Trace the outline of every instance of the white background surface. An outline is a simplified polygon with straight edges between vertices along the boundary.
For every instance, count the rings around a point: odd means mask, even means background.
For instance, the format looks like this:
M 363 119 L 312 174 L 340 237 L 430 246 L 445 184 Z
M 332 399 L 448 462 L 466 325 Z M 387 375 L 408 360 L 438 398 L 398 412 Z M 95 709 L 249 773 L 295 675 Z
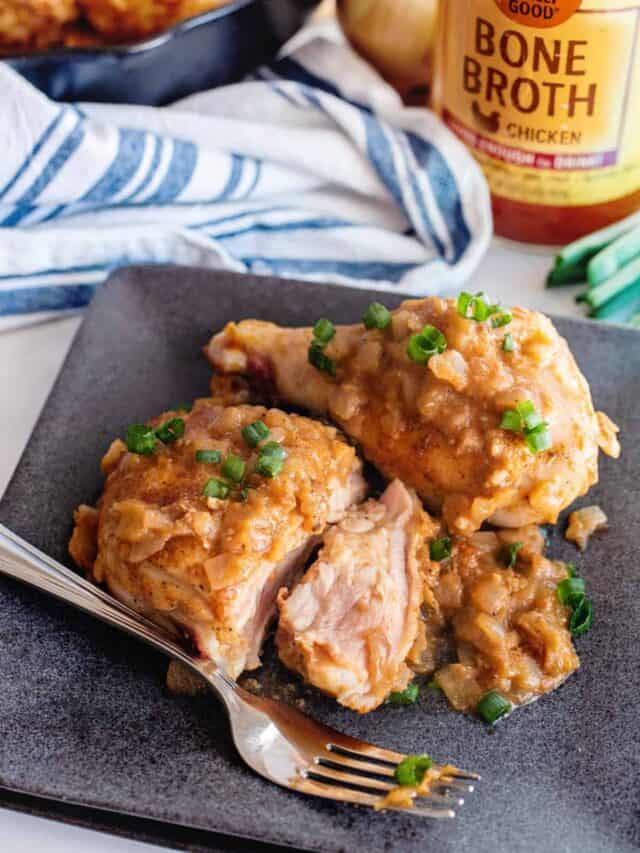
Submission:
M 80 322 L 78 317 L 0 335 L 0 495 L 3 493 L 45 401 Z M 550 265 L 551 254 L 535 253 L 496 243 L 485 258 L 473 280 L 473 290 L 484 290 L 494 299 L 508 305 L 520 305 L 557 314 L 580 316 L 581 312 L 573 300 L 577 287 L 544 290 L 544 277 Z M 150 853 L 158 848 L 0 809 L 0 852 L 5 853 L 77 853 L 130 852 Z

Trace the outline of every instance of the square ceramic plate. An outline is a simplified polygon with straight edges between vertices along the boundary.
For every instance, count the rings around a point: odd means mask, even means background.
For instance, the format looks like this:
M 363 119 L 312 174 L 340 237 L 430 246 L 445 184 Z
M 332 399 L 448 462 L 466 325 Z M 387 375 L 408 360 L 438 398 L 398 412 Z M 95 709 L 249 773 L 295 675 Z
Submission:
M 213 697 L 173 698 L 163 688 L 166 661 L 143 646 L 40 594 L 0 578 L 0 786 L 28 794 L 176 825 L 311 850 L 424 851 L 632 851 L 640 844 L 637 705 L 640 700 L 638 573 L 640 450 L 640 336 L 632 330 L 577 321 L 557 320 L 591 384 L 595 402 L 622 426 L 623 458 L 601 461 L 601 482 L 582 503 L 599 503 L 610 517 L 610 531 L 595 538 L 583 558 L 554 531 L 549 551 L 557 557 L 576 560 L 595 604 L 595 627 L 577 643 L 583 667 L 556 692 L 519 711 L 493 730 L 449 709 L 443 697 L 425 689 L 417 707 L 387 707 L 362 718 L 299 684 L 267 655 L 267 673 L 293 685 L 310 713 L 345 732 L 404 752 L 426 752 L 482 773 L 484 779 L 454 822 L 430 822 L 392 813 L 376 814 L 303 796 L 274 787 L 246 770 L 235 754 L 223 712 Z M 131 422 L 143 420 L 180 400 L 206 395 L 210 371 L 200 351 L 212 333 L 229 320 L 256 317 L 288 324 L 308 324 L 325 315 L 340 323 L 358 321 L 373 295 L 366 291 L 175 268 L 124 269 L 113 277 L 95 298 L 0 509 L 0 520 L 49 554 L 68 563 L 66 548 L 76 504 L 96 499 L 102 484 L 98 461 L 111 440 Z

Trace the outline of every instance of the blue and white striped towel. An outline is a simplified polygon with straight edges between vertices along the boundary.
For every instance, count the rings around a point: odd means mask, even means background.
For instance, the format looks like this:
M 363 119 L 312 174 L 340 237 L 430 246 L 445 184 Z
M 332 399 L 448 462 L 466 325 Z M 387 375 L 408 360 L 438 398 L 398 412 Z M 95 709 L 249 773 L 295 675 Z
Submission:
M 464 148 L 428 110 L 404 108 L 396 94 L 344 42 L 333 24 L 303 30 L 273 65 L 261 69 L 248 81 L 193 96 L 165 109 L 117 105 L 60 105 L 49 100 L 0 62 L 0 330 L 83 307 L 112 268 L 129 263 L 175 263 L 232 269 L 421 294 L 449 290 L 467 279 L 488 245 L 491 231 L 490 201 L 483 176 Z

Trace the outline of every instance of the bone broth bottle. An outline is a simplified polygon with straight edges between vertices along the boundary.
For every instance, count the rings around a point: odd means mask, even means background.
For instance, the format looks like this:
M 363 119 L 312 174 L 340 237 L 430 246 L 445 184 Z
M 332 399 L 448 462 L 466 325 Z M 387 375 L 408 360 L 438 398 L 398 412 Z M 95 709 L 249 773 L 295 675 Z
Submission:
M 432 104 L 452 130 L 469 146 L 484 170 L 491 187 L 496 233 L 513 240 L 545 244 L 563 244 L 617 220 L 640 207 L 640 0 L 441 0 Z

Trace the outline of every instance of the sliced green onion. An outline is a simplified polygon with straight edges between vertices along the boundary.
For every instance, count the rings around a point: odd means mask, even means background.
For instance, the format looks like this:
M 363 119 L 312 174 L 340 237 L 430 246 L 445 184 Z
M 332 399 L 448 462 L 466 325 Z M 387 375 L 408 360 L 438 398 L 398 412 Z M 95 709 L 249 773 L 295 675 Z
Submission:
M 313 334 L 316 341 L 324 346 L 328 344 L 335 336 L 336 332 L 336 327 L 331 321 L 325 318 L 321 318 L 313 327 Z
M 190 413 L 193 407 L 191 403 L 185 402 L 180 402 L 173 407 L 173 411 L 179 412 Z
M 287 457 L 287 454 L 283 447 L 277 442 L 269 442 L 262 447 L 255 467 L 255 471 L 262 476 L 273 478 L 279 474 Z
M 241 489 L 239 493 L 238 494 L 238 500 L 241 502 L 245 502 L 248 500 L 249 494 L 249 488 L 245 487 L 246 488 Z
M 154 430 L 146 425 L 142 424 L 134 424 L 127 427 L 126 438 L 126 442 L 127 448 L 130 452 L 142 455 L 149 455 L 153 453 L 156 441 L 156 436 Z
M 534 454 L 548 449 L 552 446 L 549 424 L 544 421 L 531 400 L 517 404 L 515 410 L 508 410 L 503 413 L 500 424 L 501 428 L 509 431 L 522 432 L 530 452 Z
M 585 582 L 583 578 L 572 576 L 559 583 L 556 590 L 557 598 L 561 604 L 575 607 L 580 605 L 585 596 Z
M 636 284 L 640 281 L 640 258 L 636 258 L 621 269 L 612 276 L 588 291 L 585 296 L 585 300 L 592 309 L 597 309 L 628 288 Z
M 385 306 L 377 302 L 373 302 L 368 307 L 363 316 L 363 323 L 367 329 L 371 329 L 376 328 L 382 330 L 386 329 L 391 324 L 391 314 Z
M 505 309 L 501 309 L 499 313 L 494 313 L 491 317 L 491 324 L 492 328 L 499 328 L 507 325 L 511 323 L 513 319 L 512 313 Z
M 503 351 L 508 352 L 512 352 L 516 350 L 516 345 L 513 337 L 510 333 L 506 333 L 503 340 L 502 347 Z
M 265 444 L 261 449 L 260 456 L 273 456 L 281 459 L 284 461 L 287 457 L 286 451 L 280 443 L 275 441 L 272 441 Z
M 489 307 L 483 294 L 479 293 L 473 295 L 467 292 L 462 292 L 459 296 L 457 302 L 457 308 L 458 314 L 466 319 L 472 319 L 478 322 L 486 320 L 489 315 Z
M 430 756 L 424 754 L 422 755 L 410 755 L 404 758 L 398 765 L 395 770 L 394 775 L 395 780 L 399 785 L 415 787 L 419 785 L 423 780 L 426 773 L 433 766 L 433 762 Z
M 496 691 L 490 691 L 481 698 L 476 707 L 477 714 L 487 723 L 492 725 L 499 719 L 510 712 L 512 708 L 511 702 Z
M 531 453 L 534 454 L 548 450 L 552 445 L 551 436 L 548 429 L 548 424 L 544 422 L 531 429 L 525 429 L 524 432 L 527 445 Z
M 587 267 L 587 280 L 591 288 L 597 286 L 614 275 L 640 253 L 640 226 L 637 226 L 630 231 L 614 241 L 589 260 Z
M 556 268 L 560 268 L 569 264 L 573 264 L 583 261 L 588 260 L 616 239 L 624 234 L 640 222 L 640 214 L 636 213 L 612 225 L 591 233 L 568 245 L 560 252 L 556 259 Z
M 197 462 L 205 464 L 219 464 L 222 460 L 222 455 L 220 451 L 216 450 L 197 450 L 195 456 Z
M 426 688 L 433 691 L 442 691 L 442 689 L 437 681 L 435 677 L 434 677 L 426 684 Z
M 209 498 L 225 499 L 229 496 L 230 490 L 229 484 L 217 478 L 212 478 L 208 480 L 203 489 L 203 495 Z
M 591 628 L 593 621 L 593 606 L 591 601 L 584 597 L 581 602 L 574 609 L 569 624 L 570 633 L 575 637 L 580 636 L 587 632 Z
M 185 421 L 181 418 L 174 417 L 170 419 L 155 430 L 156 437 L 165 444 L 169 444 L 174 442 L 183 437 L 185 430 Z
M 412 336 L 409 340 L 407 351 L 409 358 L 416 363 L 422 365 L 426 364 L 432 356 L 444 352 L 447 347 L 447 342 L 445 337 L 440 330 L 431 325 L 427 325 L 417 334 Z
M 523 429 L 533 429 L 543 423 L 543 420 L 541 416 L 537 411 L 532 401 L 528 400 L 516 405 L 516 409 L 522 420 L 523 425 Z
M 627 288 L 600 307 L 590 311 L 589 316 L 598 319 L 606 319 L 612 322 L 626 322 L 632 314 L 640 308 L 640 280 L 638 283 Z
M 449 558 L 452 552 L 452 548 L 451 539 L 448 537 L 443 537 L 431 541 L 429 547 L 430 559 L 436 563 Z
M 259 443 L 270 435 L 270 429 L 260 420 L 258 420 L 244 427 L 241 432 L 244 440 L 247 445 L 252 448 L 255 448 Z
M 470 293 L 463 291 L 458 295 L 456 308 L 459 315 L 466 319 L 468 319 L 470 315 L 470 306 L 474 296 Z
M 327 357 L 323 351 L 322 345 L 315 341 L 309 346 L 308 357 L 309 363 L 317 369 L 332 376 L 336 376 L 336 363 L 328 357 Z
M 236 483 L 242 480 L 246 471 L 246 464 L 241 457 L 234 454 L 229 454 L 225 459 L 221 469 L 221 472 L 224 477 Z
M 518 553 L 523 546 L 523 542 L 518 541 L 504 546 L 502 553 L 503 560 L 507 568 L 512 568 L 516 565 Z
M 587 258 L 576 263 L 557 266 L 552 269 L 547 277 L 546 286 L 550 288 L 574 284 L 578 284 L 586 281 L 587 271 Z
M 280 473 L 283 467 L 283 462 L 273 457 L 263 457 L 258 460 L 255 471 L 262 476 L 273 479 Z
M 415 704 L 419 697 L 419 687 L 415 682 L 410 684 L 402 691 L 394 691 L 389 694 L 388 701 L 390 704 L 405 705 Z
M 500 426 L 503 429 L 516 432 L 520 432 L 522 429 L 522 420 L 520 414 L 515 410 L 508 410 L 503 413 Z
M 577 575 L 575 565 L 571 562 L 566 563 L 568 577 L 557 585 L 556 592 L 557 598 L 561 604 L 570 607 L 572 611 L 569 622 L 569 631 L 574 636 L 580 636 L 589 630 L 593 621 L 593 606 L 591 601 L 585 597 L 586 587 L 584 579 Z

